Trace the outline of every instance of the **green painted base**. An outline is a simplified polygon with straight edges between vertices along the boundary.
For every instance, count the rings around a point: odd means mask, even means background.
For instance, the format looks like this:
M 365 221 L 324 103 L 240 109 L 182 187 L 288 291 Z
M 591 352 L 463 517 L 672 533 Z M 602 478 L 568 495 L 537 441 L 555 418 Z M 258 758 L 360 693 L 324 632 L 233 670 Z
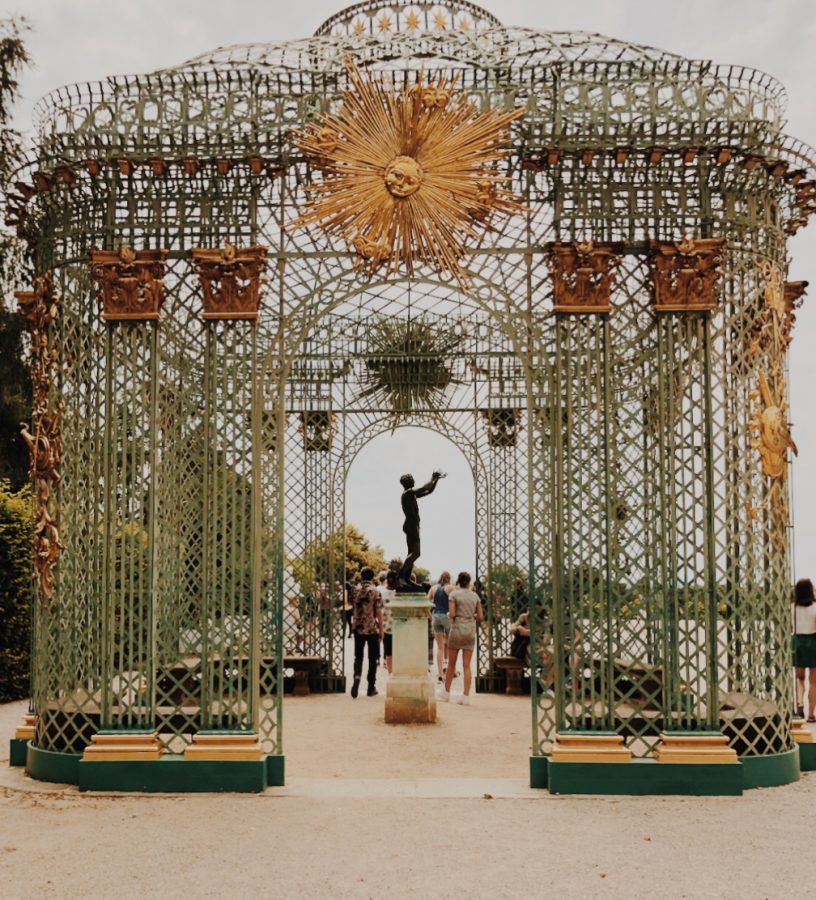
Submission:
M 284 755 L 270 755 L 266 755 L 266 782 L 267 786 L 272 787 L 284 786 L 284 772 L 285 768 L 284 763 L 285 759 Z
M 24 739 L 12 738 L 9 742 L 9 765 L 13 767 L 25 766 L 28 740 Z
M 270 755 L 261 760 L 222 761 L 185 761 L 181 755 L 165 755 L 158 761 L 106 761 L 84 760 L 78 755 L 48 751 L 33 747 L 29 741 L 26 747 L 26 771 L 33 778 L 43 781 L 78 785 L 81 791 L 152 792 L 185 793 L 196 792 L 261 792 L 268 786 L 282 786 L 284 782 L 284 755 Z
M 800 771 L 803 772 L 816 770 L 816 743 L 802 743 L 797 744 L 799 752 Z
M 656 761 L 638 759 L 628 763 L 588 763 L 548 762 L 548 787 L 551 794 L 652 795 L 741 796 L 743 788 L 743 774 L 741 764 L 704 764 L 660 763 Z
M 26 771 L 28 775 L 35 779 L 48 782 L 67 784 L 78 784 L 78 765 L 81 755 L 49 751 L 34 747 L 31 742 L 27 742 Z
M 80 791 L 155 792 L 179 793 L 204 792 L 261 792 L 266 786 L 266 760 L 216 761 L 185 761 L 181 755 L 166 755 L 156 761 L 107 761 L 83 760 L 78 764 Z
M 739 764 L 662 764 L 652 760 L 635 760 L 631 763 L 555 763 L 547 756 L 530 757 L 530 786 L 534 788 L 548 788 L 552 794 L 613 794 L 622 795 L 677 794 L 681 795 L 738 796 L 744 789 L 779 786 L 797 781 L 801 771 L 816 771 L 816 744 L 800 744 L 791 751 L 764 757 L 742 757 Z
M 784 753 L 758 757 L 741 757 L 744 776 L 744 787 L 747 789 L 759 787 L 771 787 L 783 785 L 798 781 L 800 777 L 800 751 L 796 747 Z
M 548 774 L 549 756 L 531 756 L 529 761 L 530 763 L 530 788 L 544 789 L 548 787 Z

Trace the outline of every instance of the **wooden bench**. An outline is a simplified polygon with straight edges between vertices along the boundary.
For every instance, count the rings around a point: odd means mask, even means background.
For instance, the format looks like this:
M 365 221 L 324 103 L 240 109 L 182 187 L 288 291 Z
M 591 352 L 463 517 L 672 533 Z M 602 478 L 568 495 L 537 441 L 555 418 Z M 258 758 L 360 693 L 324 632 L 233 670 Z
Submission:
M 293 670 L 294 678 L 293 696 L 306 696 L 310 695 L 309 680 L 311 674 L 317 671 L 324 662 L 323 658 L 314 656 L 291 655 L 284 657 L 283 664 L 284 674 L 287 669 Z
M 186 657 L 180 661 L 158 667 L 157 676 L 160 691 L 172 701 L 180 705 L 187 705 L 190 699 L 200 699 L 202 688 L 202 663 L 199 657 Z M 294 686 L 292 692 L 294 696 L 305 696 L 310 694 L 309 683 L 310 676 L 319 670 L 325 662 L 322 657 L 294 654 L 284 656 L 283 663 L 284 672 L 288 669 L 293 671 Z M 247 657 L 229 658 L 225 663 L 218 654 L 213 654 L 209 661 L 209 666 L 219 685 L 226 686 L 231 679 L 238 691 L 246 690 L 248 663 Z M 263 657 L 260 661 L 262 669 L 266 667 L 273 667 L 275 663 L 274 657 Z
M 495 671 L 504 673 L 506 685 L 505 689 L 505 693 L 509 695 L 521 695 L 525 694 L 522 683 L 524 672 L 526 665 L 525 661 L 512 656 L 504 656 L 502 657 L 495 657 L 493 661 L 493 667 Z
M 614 658 L 612 662 L 612 676 L 617 697 L 636 708 L 659 709 L 664 686 L 665 676 L 663 667 L 659 665 L 650 665 L 624 658 Z M 594 671 L 593 677 L 596 691 L 602 691 L 604 669 L 607 665 L 607 660 L 597 657 L 591 661 L 591 667 Z M 679 687 L 683 689 L 682 683 Z

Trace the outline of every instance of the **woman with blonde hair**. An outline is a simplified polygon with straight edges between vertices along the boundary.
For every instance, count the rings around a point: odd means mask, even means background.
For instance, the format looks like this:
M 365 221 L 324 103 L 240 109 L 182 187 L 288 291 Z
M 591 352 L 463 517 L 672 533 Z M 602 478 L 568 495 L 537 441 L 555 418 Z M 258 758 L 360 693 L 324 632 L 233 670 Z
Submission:
M 468 572 L 461 572 L 456 581 L 457 588 L 449 594 L 449 614 L 452 624 L 448 639 L 448 662 L 444 686 L 439 692 L 439 698 L 443 701 L 450 701 L 450 690 L 456 669 L 457 656 L 461 649 L 463 657 L 464 691 L 458 702 L 464 705 L 469 705 L 472 680 L 471 662 L 476 640 L 476 624 L 484 619 L 480 598 L 471 588 L 471 578 Z

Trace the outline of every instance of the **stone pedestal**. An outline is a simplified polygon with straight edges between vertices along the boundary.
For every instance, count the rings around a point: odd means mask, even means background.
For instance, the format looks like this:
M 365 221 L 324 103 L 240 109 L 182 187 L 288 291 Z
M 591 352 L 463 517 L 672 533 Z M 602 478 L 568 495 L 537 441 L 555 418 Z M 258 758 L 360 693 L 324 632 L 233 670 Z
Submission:
M 34 739 L 36 728 L 37 716 L 28 714 L 23 716 L 23 724 L 17 726 L 15 733 L 15 737 L 10 740 L 9 749 L 9 765 L 13 767 L 23 767 L 26 763 L 28 742 Z
M 112 762 L 135 761 L 158 761 L 163 753 L 156 732 L 148 729 L 107 730 L 103 729 L 91 737 L 91 743 L 84 749 L 83 761 Z
M 428 674 L 427 647 L 428 612 L 432 605 L 424 594 L 400 594 L 389 603 L 393 616 L 393 671 L 387 686 L 385 709 L 385 721 L 390 724 L 405 723 L 432 723 L 436 721 L 436 704 L 434 683 Z
M 556 740 L 551 755 L 552 762 L 579 763 L 632 763 L 632 752 L 624 746 L 623 737 L 613 732 L 564 732 L 556 734 Z
M 220 730 L 201 730 L 193 736 L 193 743 L 187 746 L 184 752 L 184 759 L 200 761 L 234 760 L 261 760 L 264 756 L 257 734 L 241 732 L 232 732 Z
M 739 762 L 736 752 L 728 746 L 728 740 L 726 736 L 714 731 L 708 732 L 679 731 L 661 733 L 660 741 L 654 752 L 654 758 L 660 763 L 692 763 L 735 764 Z

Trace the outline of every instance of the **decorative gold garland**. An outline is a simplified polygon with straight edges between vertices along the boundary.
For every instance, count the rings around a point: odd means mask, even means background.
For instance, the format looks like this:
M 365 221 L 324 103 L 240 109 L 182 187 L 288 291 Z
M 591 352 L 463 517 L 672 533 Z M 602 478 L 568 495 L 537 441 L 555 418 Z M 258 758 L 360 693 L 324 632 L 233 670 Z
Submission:
M 762 258 L 758 265 L 758 275 L 763 285 L 763 305 L 757 315 L 748 345 L 750 360 L 761 360 L 756 390 L 751 391 L 752 408 L 748 428 L 750 447 L 759 454 L 762 473 L 769 481 L 766 497 L 762 505 L 754 506 L 747 499 L 743 504 L 750 521 L 756 521 L 761 510 L 769 510 L 771 539 L 775 548 L 781 552 L 787 547 L 786 532 L 790 524 L 789 503 L 785 483 L 788 476 L 789 450 L 796 456 L 798 449 L 792 438 L 788 417 L 787 390 L 785 374 L 787 349 L 791 341 L 796 309 L 801 300 L 807 283 L 786 284 L 776 263 Z
M 60 482 L 59 466 L 62 452 L 60 422 L 63 409 L 62 403 L 54 406 L 50 400 L 53 369 L 57 356 L 50 337 L 51 326 L 58 313 L 58 298 L 54 290 L 50 273 L 46 273 L 34 281 L 34 292 L 17 292 L 19 313 L 29 321 L 31 336 L 30 354 L 32 359 L 33 403 L 31 429 L 27 423 L 21 423 L 21 433 L 29 448 L 31 476 L 34 482 L 36 499 L 33 546 L 35 575 L 40 603 L 47 606 L 53 597 L 53 572 L 63 546 L 61 542 L 51 496 L 52 488 Z

